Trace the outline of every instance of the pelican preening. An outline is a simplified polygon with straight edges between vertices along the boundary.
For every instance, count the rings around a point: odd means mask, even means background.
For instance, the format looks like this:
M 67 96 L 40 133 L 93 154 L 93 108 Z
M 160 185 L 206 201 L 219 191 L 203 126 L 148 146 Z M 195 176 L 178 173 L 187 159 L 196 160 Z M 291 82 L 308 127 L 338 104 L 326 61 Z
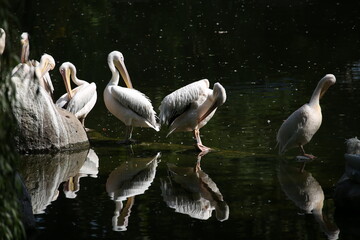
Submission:
M 123 54 L 117 51 L 113 51 L 108 56 L 108 63 L 112 76 L 104 91 L 104 101 L 107 108 L 111 113 L 125 124 L 127 128 L 125 142 L 130 144 L 133 140 L 131 139 L 133 127 L 145 127 L 152 128 L 158 132 L 160 128 L 156 120 L 156 114 L 150 101 L 149 98 L 142 93 L 134 89 L 133 89 L 131 81 L 125 65 Z M 119 71 L 121 75 L 127 87 L 128 88 L 118 86 L 119 80 Z
M 226 102 L 226 92 L 223 86 L 219 83 L 215 83 L 213 89 L 209 89 L 209 82 L 206 78 L 187 85 L 179 89 L 168 95 L 163 99 L 159 108 L 160 112 L 160 120 L 161 124 L 167 124 L 169 127 L 169 132 L 167 136 L 176 131 L 193 131 L 196 141 L 196 147 L 203 152 L 211 150 L 202 144 L 200 136 L 200 130 L 213 116 L 217 108 Z
M 305 104 L 294 112 L 284 121 L 279 130 L 277 134 L 277 142 L 279 146 L 279 153 L 282 154 L 289 149 L 299 147 L 303 156 L 311 159 L 316 158 L 312 155 L 305 153 L 303 146 L 311 140 L 313 136 L 317 131 L 320 127 L 322 122 L 322 117 L 321 108 L 319 103 L 320 99 L 325 93 L 329 87 L 335 84 L 336 80 L 335 76 L 331 74 L 327 74 L 320 80 L 318 84 L 313 93 L 309 103 Z
M 50 77 L 49 72 L 51 69 L 52 71 L 55 66 L 55 61 L 54 59 L 51 55 L 47 54 L 43 54 L 41 58 L 39 63 L 35 60 L 36 73 L 41 85 L 46 91 L 50 96 L 52 98 L 53 98 L 53 94 L 54 88 Z
M 75 115 L 81 122 L 84 127 L 85 118 L 95 105 L 97 100 L 96 83 L 89 83 L 83 80 L 78 79 L 76 74 L 77 72 L 76 68 L 73 64 L 69 62 L 65 62 L 60 66 L 59 70 L 61 74 L 64 81 L 65 87 L 67 92 L 63 95 L 55 102 L 58 107 L 64 108 Z M 71 89 L 70 78 L 78 87 Z

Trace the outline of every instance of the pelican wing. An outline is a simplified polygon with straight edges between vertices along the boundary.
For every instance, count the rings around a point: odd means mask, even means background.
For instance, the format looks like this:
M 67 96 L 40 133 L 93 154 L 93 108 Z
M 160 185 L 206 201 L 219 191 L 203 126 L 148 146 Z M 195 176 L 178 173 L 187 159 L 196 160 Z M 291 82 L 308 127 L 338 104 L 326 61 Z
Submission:
M 80 87 L 80 89 L 76 91 L 76 93 L 73 98 L 69 101 L 67 108 L 68 111 L 74 113 L 74 114 L 77 113 L 86 106 L 97 93 L 96 92 L 96 85 L 95 83 L 91 83 Z
M 114 98 L 122 105 L 127 108 L 133 111 L 133 112 L 147 120 L 148 122 L 154 126 L 157 126 L 155 118 L 156 114 L 151 103 L 150 99 L 145 95 L 139 91 L 134 89 L 119 87 L 120 86 L 115 86 L 111 88 L 111 93 Z
M 70 100 L 67 93 L 63 94 L 56 102 L 55 105 L 61 108 L 65 108 L 66 105 L 69 101 Z
M 200 96 L 205 94 L 209 87 L 209 82 L 206 78 L 187 85 L 175 91 L 168 95 L 163 99 L 159 108 L 160 112 L 160 120 L 162 124 L 170 125 L 175 119 L 177 117 L 187 110 L 192 104 L 198 100 Z
M 277 141 L 279 145 L 279 152 L 280 154 L 284 153 L 287 149 L 298 146 L 301 142 L 301 136 L 303 132 L 304 127 L 307 125 L 311 109 L 307 104 L 305 104 L 290 115 L 284 122 L 281 126 L 277 134 Z
M 43 76 L 43 78 L 46 88 L 47 92 L 49 92 L 52 97 L 54 90 L 54 89 L 51 79 L 51 78 L 48 72 Z

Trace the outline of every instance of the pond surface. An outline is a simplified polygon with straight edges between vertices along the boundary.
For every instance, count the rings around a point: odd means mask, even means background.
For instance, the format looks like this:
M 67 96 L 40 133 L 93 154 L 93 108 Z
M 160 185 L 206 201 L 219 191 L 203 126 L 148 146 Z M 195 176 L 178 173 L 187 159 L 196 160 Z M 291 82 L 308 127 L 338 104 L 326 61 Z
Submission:
M 356 239 L 360 234 L 359 226 L 345 217 L 338 218 L 332 195 L 335 185 L 344 172 L 345 139 L 359 135 L 359 99 L 357 91 L 360 87 L 360 29 L 358 13 L 359 3 L 346 4 L 334 1 L 230 1 L 202 1 L 195 3 L 188 1 L 55 1 L 50 5 L 43 1 L 28 1 L 19 12 L 23 31 L 28 31 L 32 37 L 30 58 L 39 59 L 42 53 L 49 53 L 55 58 L 57 66 L 51 73 L 57 98 L 66 91 L 57 68 L 65 61 L 71 61 L 78 68 L 78 78 L 97 83 L 98 101 L 85 123 L 90 130 L 91 151 L 68 152 L 50 156 L 42 155 L 26 156 L 19 169 L 31 194 L 38 230 L 36 239 L 227 239 Z M 133 137 L 141 142 L 132 146 L 117 144 L 125 136 L 125 126 L 106 110 L 102 96 L 103 90 L 111 77 L 107 64 L 107 54 L 115 49 L 121 51 L 134 86 L 150 98 L 156 111 L 163 97 L 182 86 L 203 78 L 209 79 L 210 83 L 220 82 L 226 89 L 228 98 L 225 104 L 219 108 L 213 118 L 201 131 L 203 143 L 216 150 L 201 157 L 194 151 L 192 133 L 175 133 L 166 138 L 167 130 L 164 126 L 160 133 L 149 129 L 135 128 Z M 299 171 L 301 164 L 294 160 L 299 151 L 295 149 L 280 157 L 276 148 L 276 134 L 283 120 L 304 103 L 308 102 L 318 81 L 327 73 L 333 73 L 338 79 L 321 101 L 323 121 L 320 129 L 305 149 L 319 158 L 306 165 L 304 173 Z M 292 190 L 303 187 L 304 182 L 313 182 L 315 198 L 324 198 L 322 206 L 312 213 L 305 213 Z M 12 35 L 12 41 L 17 43 L 18 37 Z

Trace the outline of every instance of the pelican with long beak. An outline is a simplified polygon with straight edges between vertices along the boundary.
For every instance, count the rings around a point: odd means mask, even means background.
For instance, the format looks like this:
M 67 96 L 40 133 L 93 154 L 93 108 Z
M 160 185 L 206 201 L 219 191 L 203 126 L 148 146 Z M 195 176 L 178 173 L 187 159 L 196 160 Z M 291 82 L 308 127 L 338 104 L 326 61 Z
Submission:
M 51 55 L 47 54 L 43 54 L 40 60 L 40 63 L 36 62 L 35 63 L 35 73 L 39 80 L 40 86 L 43 87 L 50 96 L 52 99 L 54 89 L 52 83 L 49 73 L 49 71 L 54 69 L 55 65 L 55 61 L 53 57 Z
M 302 155 L 310 159 L 316 158 L 312 155 L 305 153 L 303 146 L 309 142 L 320 127 L 322 122 L 322 115 L 321 111 L 320 102 L 321 97 L 325 94 L 329 87 L 335 84 L 336 80 L 335 76 L 331 74 L 327 74 L 319 81 L 313 93 L 309 103 L 305 104 L 294 112 L 284 121 L 279 130 L 277 134 L 277 142 L 279 146 L 279 154 L 282 154 L 288 150 L 292 148 L 299 147 Z
M 113 51 L 108 56 L 108 63 L 112 76 L 104 91 L 104 101 L 107 108 L 112 114 L 125 124 L 127 128 L 126 133 L 126 138 L 124 142 L 128 144 L 135 141 L 131 139 L 133 127 L 141 127 L 152 128 L 157 131 L 159 131 L 159 126 L 156 121 L 156 114 L 148 97 L 139 91 L 134 89 L 124 62 L 123 54 L 118 51 Z M 118 86 L 120 74 L 121 75 L 127 87 Z
M 167 136 L 173 132 L 184 131 L 193 131 L 196 141 L 196 147 L 202 152 L 206 152 L 211 149 L 203 145 L 200 136 L 200 128 L 206 125 L 208 121 L 212 118 L 217 108 L 225 103 L 226 99 L 226 92 L 224 87 L 219 83 L 215 83 L 212 90 L 209 87 L 209 82 L 207 79 L 203 79 L 187 85 L 175 91 L 168 95 L 163 99 L 159 108 L 160 112 L 160 122 L 169 126 L 169 132 Z
M 86 117 L 96 104 L 97 98 L 96 83 L 89 83 L 83 80 L 78 79 L 76 74 L 77 72 L 76 68 L 73 64 L 69 62 L 65 62 L 60 66 L 59 70 L 61 74 L 64 81 L 65 87 L 67 92 L 58 99 L 56 103 L 58 107 L 64 108 L 75 115 L 84 126 L 85 119 Z M 72 89 L 70 79 L 79 87 Z

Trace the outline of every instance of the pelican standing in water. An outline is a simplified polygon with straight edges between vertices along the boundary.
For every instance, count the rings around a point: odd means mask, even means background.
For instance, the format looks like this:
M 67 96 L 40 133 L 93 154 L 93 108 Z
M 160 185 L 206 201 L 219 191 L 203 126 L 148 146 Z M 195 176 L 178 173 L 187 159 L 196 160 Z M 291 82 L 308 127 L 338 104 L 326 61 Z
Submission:
M 104 91 L 104 101 L 107 108 L 111 113 L 125 124 L 127 128 L 126 131 L 126 138 L 124 143 L 131 143 L 135 141 L 131 139 L 133 127 L 145 127 L 152 128 L 157 131 L 159 131 L 159 126 L 156 121 L 156 114 L 148 97 L 133 88 L 130 78 L 125 65 L 123 54 L 117 51 L 113 51 L 108 56 L 108 63 L 112 76 Z M 118 86 L 119 80 L 119 71 L 127 87 Z
M 321 108 L 319 103 L 321 98 L 325 93 L 329 87 L 335 84 L 336 80 L 335 76 L 331 74 L 327 74 L 320 80 L 311 97 L 310 102 L 305 104 L 294 112 L 284 121 L 279 130 L 277 134 L 277 142 L 279 146 L 279 154 L 282 154 L 288 150 L 292 148 L 299 147 L 303 156 L 310 159 L 316 158 L 312 155 L 305 153 L 303 146 L 309 142 L 320 127 L 322 122 L 322 117 Z
M 163 99 L 159 108 L 160 112 L 160 120 L 161 124 L 167 124 L 169 127 L 169 132 L 167 136 L 176 131 L 193 131 L 196 141 L 196 146 L 200 151 L 205 152 L 209 151 L 211 149 L 203 145 L 200 136 L 200 128 L 206 125 L 208 121 L 212 118 L 217 108 L 226 102 L 226 92 L 223 86 L 219 83 L 215 83 L 213 89 L 209 89 L 209 82 L 207 79 L 203 79 L 187 85 L 175 91 L 168 95 Z
M 84 126 L 85 119 L 86 117 L 95 105 L 97 100 L 96 83 L 89 83 L 83 80 L 78 79 L 76 74 L 77 72 L 76 68 L 73 64 L 69 62 L 65 62 L 60 66 L 59 70 L 61 74 L 64 81 L 65 87 L 67 92 L 63 95 L 55 102 L 58 107 L 64 108 L 75 115 Z M 70 78 L 78 87 L 72 89 L 71 87 Z

